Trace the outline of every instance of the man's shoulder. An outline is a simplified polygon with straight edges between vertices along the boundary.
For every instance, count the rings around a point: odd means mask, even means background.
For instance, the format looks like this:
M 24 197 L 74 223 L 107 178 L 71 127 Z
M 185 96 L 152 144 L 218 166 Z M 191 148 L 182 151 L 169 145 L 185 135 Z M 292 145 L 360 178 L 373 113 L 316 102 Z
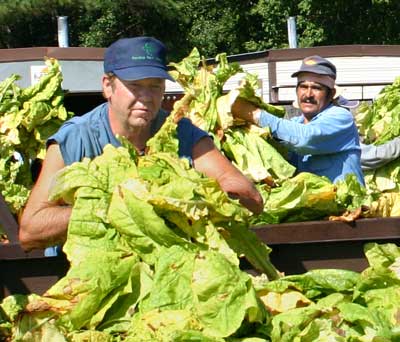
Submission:
M 94 129 L 100 125 L 102 125 L 102 116 L 104 116 L 107 111 L 107 107 L 104 106 L 107 104 L 103 104 L 98 106 L 89 112 L 84 114 L 80 116 L 75 116 L 64 122 L 56 133 L 49 138 L 49 140 L 54 140 L 60 142 L 68 138 L 76 139 L 83 135 L 87 132 Z
M 83 129 L 91 127 L 92 129 L 97 126 L 104 121 L 103 118 L 106 115 L 107 111 L 106 103 L 98 106 L 92 110 L 80 116 L 75 116 L 63 123 L 59 130 L 60 131 L 66 131 Z
M 318 118 L 329 121 L 330 122 L 352 122 L 354 121 L 354 117 L 352 113 L 347 109 L 339 106 L 331 105 L 330 105 L 318 114 Z
M 108 110 L 108 106 L 107 103 L 104 103 L 99 105 L 90 111 L 80 116 L 75 116 L 66 122 L 78 124 L 82 124 L 90 121 L 97 120 L 106 115 Z
M 331 105 L 321 112 L 331 113 L 347 115 L 352 116 L 352 113 L 346 108 L 339 106 L 335 105 Z

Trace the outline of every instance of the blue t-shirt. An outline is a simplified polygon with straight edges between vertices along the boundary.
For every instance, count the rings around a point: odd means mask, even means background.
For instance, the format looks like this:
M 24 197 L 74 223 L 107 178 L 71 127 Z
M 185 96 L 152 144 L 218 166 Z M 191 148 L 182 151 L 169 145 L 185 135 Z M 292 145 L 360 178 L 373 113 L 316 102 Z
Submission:
M 260 126 L 264 127 L 269 126 L 274 137 L 287 147 L 290 152 L 289 157 L 289 162 L 297 168 L 297 172 L 308 172 L 327 177 L 333 182 L 344 179 L 346 175 L 351 173 L 355 174 L 360 184 L 365 185 L 360 159 L 361 153 L 358 131 L 351 112 L 344 108 L 331 105 L 318 114 L 309 122 L 304 124 L 304 115 L 295 117 L 290 120 L 279 118 L 262 110 L 259 122 Z
M 122 145 L 114 135 L 111 129 L 108 114 L 108 103 L 104 103 L 82 116 L 74 117 L 64 123 L 57 132 L 48 139 L 47 145 L 56 142 L 60 147 L 61 152 L 65 165 L 69 165 L 74 162 L 81 161 L 84 157 L 93 158 L 101 154 L 105 145 L 110 144 L 117 147 Z M 177 129 L 179 144 L 179 156 L 188 158 L 191 162 L 192 158 L 192 150 L 194 145 L 202 138 L 209 135 L 204 131 L 193 125 L 189 119 L 183 117 L 178 124 Z M 163 110 L 160 110 L 150 129 L 153 136 L 160 128 L 169 114 Z

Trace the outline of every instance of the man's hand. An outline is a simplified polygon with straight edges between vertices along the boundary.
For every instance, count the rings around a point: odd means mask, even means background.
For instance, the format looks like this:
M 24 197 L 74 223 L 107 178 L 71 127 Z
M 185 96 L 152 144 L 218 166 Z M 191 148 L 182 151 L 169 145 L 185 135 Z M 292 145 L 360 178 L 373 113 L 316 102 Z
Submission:
M 254 184 L 235 167 L 215 146 L 211 138 L 207 137 L 204 137 L 193 147 L 193 162 L 196 170 L 203 173 L 209 177 L 215 179 L 218 183 L 223 191 L 227 193 L 232 198 L 239 199 L 240 203 L 255 214 L 260 214 L 263 210 L 263 200 L 261 195 L 256 188 Z
M 258 122 L 258 118 L 261 110 L 251 103 L 247 101 L 242 98 L 238 97 L 233 104 L 231 108 L 232 115 L 236 118 L 241 119 L 253 124 L 257 124 Z

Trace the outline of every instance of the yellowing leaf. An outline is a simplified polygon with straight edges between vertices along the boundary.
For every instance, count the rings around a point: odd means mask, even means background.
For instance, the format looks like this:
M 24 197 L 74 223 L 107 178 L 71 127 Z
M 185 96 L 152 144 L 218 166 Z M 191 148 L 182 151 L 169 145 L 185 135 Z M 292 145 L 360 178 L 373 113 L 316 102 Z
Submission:
M 312 303 L 311 301 L 300 292 L 294 291 L 287 291 L 289 292 L 279 293 L 275 292 L 259 293 L 260 298 L 269 311 L 275 314 L 281 312 L 285 312 L 295 308 L 302 307 L 306 306 Z

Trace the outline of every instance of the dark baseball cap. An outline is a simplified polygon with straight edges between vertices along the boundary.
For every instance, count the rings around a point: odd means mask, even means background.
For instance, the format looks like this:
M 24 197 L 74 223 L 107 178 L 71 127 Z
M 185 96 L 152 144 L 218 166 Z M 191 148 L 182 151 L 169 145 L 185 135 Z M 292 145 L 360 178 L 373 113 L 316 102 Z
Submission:
M 106 50 L 104 56 L 104 73 L 112 73 L 124 80 L 137 80 L 149 78 L 161 78 L 175 81 L 171 75 L 167 72 L 166 57 L 166 48 L 162 42 L 153 37 L 144 37 L 122 38 L 111 44 Z
M 335 80 L 336 78 L 336 66 L 326 59 L 317 55 L 313 55 L 303 59 L 300 69 L 291 75 L 291 77 L 297 77 L 301 73 L 307 72 L 312 73 L 329 76 Z

